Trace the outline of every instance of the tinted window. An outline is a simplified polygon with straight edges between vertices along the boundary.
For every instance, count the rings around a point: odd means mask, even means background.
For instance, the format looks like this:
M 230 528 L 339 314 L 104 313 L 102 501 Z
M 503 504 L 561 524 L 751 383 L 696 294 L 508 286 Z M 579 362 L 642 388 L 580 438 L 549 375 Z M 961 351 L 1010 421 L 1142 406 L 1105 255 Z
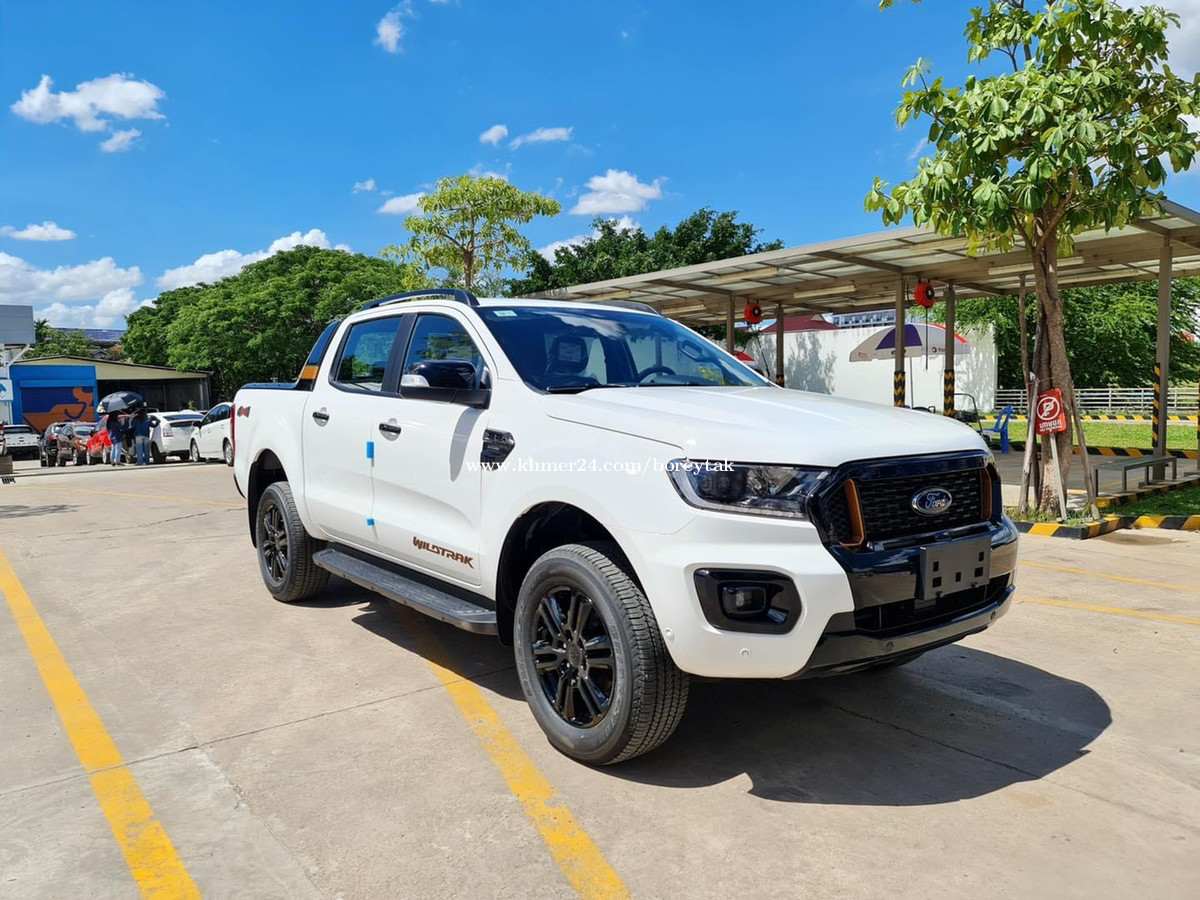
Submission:
M 382 391 L 386 367 L 401 321 L 401 316 L 365 321 L 351 326 L 343 345 L 340 357 L 334 369 L 334 381 L 340 384 L 372 391 Z
M 23 434 L 30 434 L 34 433 L 32 428 L 28 426 L 16 425 L 9 425 L 4 427 L 6 435 Z
M 78 435 L 88 435 L 94 432 L 95 428 L 91 425 L 78 425 L 73 428 L 74 433 Z
M 163 417 L 168 422 L 172 424 L 187 425 L 196 425 L 200 420 L 199 416 L 177 415 L 168 415 Z
M 421 314 L 417 320 L 402 369 L 402 373 L 411 373 L 420 363 L 428 361 L 456 361 L 470 364 L 475 369 L 474 386 L 478 387 L 481 381 L 483 369 L 483 360 L 470 335 L 458 321 L 448 316 L 436 314 Z

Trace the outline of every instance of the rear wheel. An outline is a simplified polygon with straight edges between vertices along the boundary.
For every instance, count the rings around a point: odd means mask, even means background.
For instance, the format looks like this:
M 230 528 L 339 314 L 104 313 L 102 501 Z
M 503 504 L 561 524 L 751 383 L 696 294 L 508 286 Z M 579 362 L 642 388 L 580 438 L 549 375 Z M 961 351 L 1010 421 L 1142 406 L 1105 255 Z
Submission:
M 322 590 L 328 581 L 328 572 L 314 564 L 312 557 L 323 545 L 308 534 L 299 516 L 290 485 L 281 481 L 269 485 L 260 498 L 255 520 L 257 553 L 263 580 L 271 594 L 278 600 L 290 603 L 310 598 Z
M 223 459 L 227 466 L 233 466 L 234 462 L 233 448 L 231 443 L 229 440 L 225 440 L 223 444 Z
M 193 462 L 202 462 L 197 442 L 192 440 L 190 447 L 190 460 Z
M 84 454 L 80 453 L 76 451 L 73 455 L 74 455 L 74 463 L 77 467 L 85 464 Z
M 159 464 L 165 462 L 166 457 L 163 451 L 158 446 L 158 445 L 152 442 L 150 447 L 152 459 L 154 463 Z
M 520 682 L 532 712 L 553 746 L 574 759 L 599 765 L 621 762 L 654 749 L 670 737 L 682 717 L 688 693 L 688 676 L 673 665 L 649 602 L 634 580 L 620 549 L 610 542 L 564 545 L 549 551 L 534 563 L 521 586 L 514 618 L 514 646 Z

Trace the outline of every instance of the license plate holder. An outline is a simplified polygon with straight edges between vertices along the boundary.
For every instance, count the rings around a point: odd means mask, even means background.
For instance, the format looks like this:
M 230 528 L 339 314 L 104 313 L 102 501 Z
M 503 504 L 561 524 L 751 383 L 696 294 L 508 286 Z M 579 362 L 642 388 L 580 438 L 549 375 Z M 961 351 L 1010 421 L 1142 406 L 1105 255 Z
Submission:
M 932 602 L 948 594 L 986 585 L 990 579 L 991 536 L 983 536 L 920 547 L 920 571 L 918 601 Z

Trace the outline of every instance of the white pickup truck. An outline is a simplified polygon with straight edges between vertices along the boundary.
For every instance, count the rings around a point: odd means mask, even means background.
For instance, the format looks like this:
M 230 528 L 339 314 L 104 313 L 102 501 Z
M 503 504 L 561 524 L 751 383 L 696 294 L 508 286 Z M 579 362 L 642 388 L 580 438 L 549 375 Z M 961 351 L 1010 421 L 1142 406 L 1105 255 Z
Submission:
M 1003 513 L 999 479 L 987 448 L 974 431 L 950 418 L 778 388 L 694 332 L 644 306 L 477 298 L 464 291 L 441 290 L 383 298 L 324 330 L 294 385 L 246 385 L 233 400 L 234 479 L 248 501 L 250 531 L 267 588 L 279 601 L 296 602 L 320 592 L 331 573 L 468 631 L 493 634 L 513 646 L 520 682 L 533 714 L 555 748 L 591 765 L 619 762 L 653 749 L 669 737 L 684 714 L 689 675 L 728 678 L 795 678 L 895 665 L 989 627 L 1011 605 L 1018 533 Z

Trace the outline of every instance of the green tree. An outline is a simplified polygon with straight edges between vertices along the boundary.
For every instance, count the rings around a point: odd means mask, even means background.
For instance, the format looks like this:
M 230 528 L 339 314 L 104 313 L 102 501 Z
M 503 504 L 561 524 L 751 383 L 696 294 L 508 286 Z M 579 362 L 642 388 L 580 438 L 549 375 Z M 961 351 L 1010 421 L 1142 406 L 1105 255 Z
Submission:
M 170 322 L 165 327 L 166 365 L 211 372 L 217 396 L 228 397 L 245 382 L 284 380 L 294 379 L 317 336 L 329 322 L 360 307 L 365 301 L 390 294 L 430 286 L 416 267 L 340 251 L 301 246 L 244 267 L 239 274 L 212 284 L 170 292 L 160 314 Z M 134 341 L 137 352 L 156 351 L 158 344 Z
M 684 219 L 674 228 L 663 225 L 649 237 L 640 227 L 622 228 L 615 220 L 599 217 L 593 220 L 594 235 L 581 243 L 558 248 L 552 263 L 539 254 L 530 254 L 528 274 L 523 278 L 512 282 L 512 292 L 523 296 L 575 285 L 725 259 L 782 248 L 782 241 L 758 242 L 759 229 L 753 224 L 736 222 L 737 211 L 717 213 L 709 208 L 701 208 Z
M 1156 350 L 1157 307 L 1157 283 L 1151 282 L 1063 290 L 1065 344 L 1072 363 L 1072 375 L 1076 388 L 1133 387 L 1152 386 L 1152 373 Z M 956 322 L 960 329 L 980 325 L 993 325 L 997 356 L 998 385 L 1005 388 L 1022 389 L 1018 304 L 1015 297 L 959 300 L 956 310 Z M 1200 344 L 1192 337 L 1200 320 L 1200 278 L 1187 278 L 1174 281 L 1171 317 L 1171 376 L 1175 382 L 1194 384 L 1200 374 Z M 1027 331 L 1032 331 L 1036 324 L 1036 309 L 1027 305 Z M 944 321 L 944 308 L 940 303 L 931 313 L 937 321 Z
M 122 349 L 128 359 L 141 364 L 164 366 L 169 364 L 168 329 L 182 308 L 198 301 L 210 287 L 204 284 L 184 287 L 162 292 L 151 305 L 138 308 L 126 317 L 127 330 L 121 342 Z
M 524 263 L 532 251 L 530 243 L 517 228 L 539 215 L 557 215 L 561 208 L 556 201 L 539 193 L 522 191 L 500 177 L 460 175 L 440 179 L 432 192 L 420 199 L 420 212 L 407 217 L 403 225 L 410 233 L 410 241 L 401 245 L 389 245 L 380 252 L 383 257 L 417 263 L 427 272 L 442 270 L 447 282 L 471 290 L 478 288 L 487 293 L 499 293 L 505 272 Z
M 935 152 L 921 160 L 915 177 L 892 188 L 877 178 L 866 198 L 867 210 L 881 210 L 885 224 L 897 224 L 907 216 L 946 235 L 966 235 L 973 250 L 1010 249 L 1019 243 L 1029 254 L 1037 299 L 1037 373 L 1040 385 L 1061 388 L 1069 415 L 1074 408 L 1073 384 L 1066 344 L 1063 300 L 1057 283 L 1058 255 L 1071 253 L 1073 236 L 1090 229 L 1117 227 L 1157 211 L 1168 164 L 1176 172 L 1190 167 L 1200 143 L 1183 118 L 1200 110 L 1200 75 L 1189 81 L 1175 75 L 1167 65 L 1169 28 L 1178 26 L 1178 17 L 1158 7 L 1125 8 L 1110 0 L 1054 0 L 1035 12 L 1022 0 L 990 0 L 971 11 L 965 32 L 971 64 L 1002 58 L 1012 70 L 968 77 L 962 87 L 946 87 L 940 77 L 929 82 L 930 66 L 921 59 L 908 71 L 896 117 L 900 125 L 922 117 L 929 118 L 928 140 Z M 1066 478 L 1072 457 L 1070 430 L 1057 436 L 1062 478 Z M 1054 494 L 1051 464 L 1044 461 L 1040 506 L 1050 508 Z
M 35 320 L 35 345 L 23 354 L 25 360 L 58 356 L 94 357 L 98 351 L 96 345 L 79 330 L 62 330 L 53 328 L 45 319 Z

